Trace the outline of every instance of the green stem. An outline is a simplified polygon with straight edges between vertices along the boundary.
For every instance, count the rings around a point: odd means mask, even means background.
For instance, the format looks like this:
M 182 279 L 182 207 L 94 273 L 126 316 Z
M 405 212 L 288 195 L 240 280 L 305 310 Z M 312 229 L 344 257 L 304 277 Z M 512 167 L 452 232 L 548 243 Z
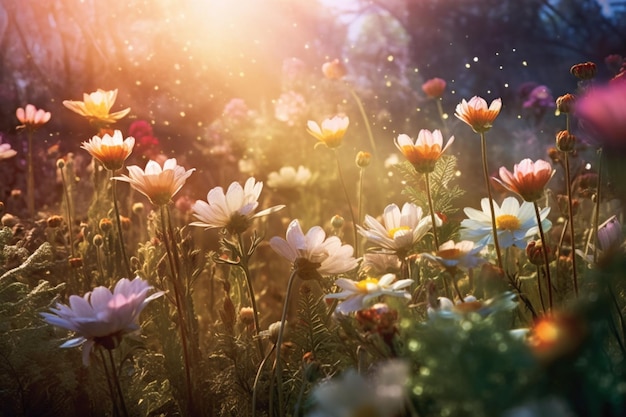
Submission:
M 62 182 L 64 193 L 64 197 L 66 205 L 66 211 L 68 231 L 68 236 L 70 248 L 70 253 L 72 258 L 75 258 L 74 249 L 73 238 L 71 208 L 71 204 L 69 192 L 66 179 L 64 172 L 65 168 L 60 168 Z
M 351 218 L 353 230 L 354 246 L 356 248 L 358 243 L 357 236 L 357 224 L 353 209 L 350 200 L 346 186 L 342 171 L 338 153 L 336 149 L 332 149 L 334 150 L 338 173 L 343 191 L 347 202 L 349 211 Z
M 166 217 L 167 206 L 163 204 L 160 208 L 162 232 L 170 269 L 172 284 L 174 291 L 174 298 L 178 316 L 180 333 L 186 380 L 188 408 L 190 412 L 194 412 L 193 391 L 191 372 L 191 364 L 190 360 L 187 336 L 186 315 L 184 308 L 179 280 L 180 278 L 176 270 L 174 257 L 169 239 Z
M 253 385 L 252 396 L 252 417 L 255 417 L 256 411 L 256 401 L 258 388 L 258 384 L 262 370 L 265 364 L 269 358 L 276 348 L 276 345 L 273 345 L 271 349 L 263 358 L 261 362 L 257 371 Z
M 568 222 L 571 244 L 571 252 L 570 254 L 572 262 L 572 275 L 575 294 L 578 297 L 578 284 L 576 263 L 575 244 L 575 236 L 573 216 L 573 196 L 571 184 L 571 178 L 569 160 L 569 155 L 566 151 L 564 154 L 565 172 L 565 177 L 568 200 L 568 216 L 569 220 Z
M 498 265 L 501 270 L 503 266 L 497 231 L 497 227 L 492 196 L 488 167 L 487 159 L 486 146 L 486 142 L 485 133 L 481 131 L 480 135 L 481 139 L 481 149 L 483 166 L 483 170 L 488 196 L 489 205 L 491 214 L 492 228 L 494 244 Z
M 435 100 L 442 125 L 442 129 L 444 136 L 444 137 L 448 137 L 448 134 L 446 122 L 444 116 L 443 108 L 441 102 L 441 98 L 435 98 Z
M 275 360 L 275 364 L 278 392 L 278 404 L 279 408 L 278 412 L 281 417 L 284 415 L 284 406 L 282 376 L 281 349 L 284 334 L 284 330 L 290 297 L 291 291 L 298 271 L 294 268 L 291 273 L 288 282 L 285 300 L 283 308 L 278 336 L 276 345 L 277 347 Z
M 253 287 L 252 280 L 248 265 L 248 254 L 246 250 L 243 242 L 243 238 L 241 234 L 237 234 L 237 238 L 238 242 L 241 259 L 239 265 L 243 270 L 245 277 L 248 289 L 251 304 L 253 311 L 255 330 L 255 335 L 259 336 L 258 335 L 260 331 L 259 317 L 254 288 Z M 261 339 L 257 337 L 257 342 L 259 350 L 261 357 L 263 356 L 263 345 Z
M 33 132 L 31 128 L 27 128 L 27 138 L 28 142 L 27 159 L 27 206 L 30 218 L 33 219 L 35 218 L 35 206 L 34 183 L 34 177 L 33 154 Z
M 363 204 L 363 185 L 364 169 L 362 168 L 360 169 L 359 178 L 359 193 L 358 210 L 358 214 L 357 221 L 360 222 L 362 221 L 363 212 L 362 208 Z M 359 254 L 359 246 L 355 240 L 354 251 L 355 249 L 355 257 L 358 258 Z
M 115 391 L 113 385 L 106 361 L 103 351 L 104 348 L 99 347 L 98 350 L 100 354 L 107 381 L 108 386 L 111 399 L 113 406 L 114 415 L 119 417 L 120 413 L 117 403 Z
M 536 267 L 537 271 L 537 285 L 539 297 L 543 312 L 544 312 L 545 315 L 546 310 L 544 300 L 542 287 L 541 276 L 542 272 L 541 268 L 538 264 Z
M 538 227 L 539 232 L 542 245 L 542 250 L 544 259 L 546 276 L 547 283 L 548 289 L 548 297 L 549 307 L 552 311 L 553 304 L 552 285 L 551 281 L 550 264 L 548 254 L 548 250 L 547 243 L 545 239 L 544 233 L 541 221 L 540 211 L 537 203 L 535 201 L 533 204 L 534 206 Z
M 114 212 L 116 223 L 118 235 L 118 239 L 120 252 L 123 259 L 126 275 L 130 280 L 131 276 L 131 270 L 128 257 L 127 257 L 124 243 L 119 211 L 116 194 L 117 182 L 116 180 L 112 180 L 112 196 L 114 208 Z M 111 172 L 112 177 L 115 172 Z
M 119 376 L 116 368 L 114 359 L 112 354 L 112 350 L 107 349 L 112 371 L 113 376 L 113 380 L 115 384 L 117 391 L 118 396 L 122 411 L 124 417 L 128 417 L 129 415 L 125 403 L 124 397 L 119 380 Z
M 431 217 L 433 232 L 435 251 L 439 250 L 439 244 L 437 235 L 436 218 L 431 192 L 429 178 L 431 173 L 425 173 L 426 188 L 428 199 L 429 206 Z
M 362 118 L 364 122 L 372 150 L 374 155 L 378 155 L 376 146 L 375 142 L 369 121 L 363 105 L 355 90 L 349 85 L 348 86 L 349 90 L 356 103 L 359 110 Z
M 598 157 L 597 180 L 595 200 L 594 225 L 594 234 L 595 238 L 594 243 L 593 256 L 594 264 L 597 264 L 598 235 L 599 223 L 599 218 L 601 195 L 601 188 L 602 158 L 602 148 L 598 148 L 597 153 Z

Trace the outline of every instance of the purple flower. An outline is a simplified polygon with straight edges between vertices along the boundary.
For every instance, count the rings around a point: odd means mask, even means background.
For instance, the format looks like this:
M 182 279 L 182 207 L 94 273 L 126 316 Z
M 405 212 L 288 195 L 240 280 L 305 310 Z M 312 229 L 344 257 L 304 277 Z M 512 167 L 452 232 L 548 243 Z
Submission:
M 74 295 L 70 296 L 68 305 L 57 303 L 56 307 L 51 308 L 51 313 L 41 313 L 45 321 L 49 324 L 76 332 L 75 337 L 62 344 L 63 348 L 83 345 L 83 364 L 88 367 L 90 354 L 96 343 L 108 349 L 112 349 L 117 346 L 125 334 L 136 332 L 140 329 L 138 318 L 141 312 L 149 302 L 161 296 L 164 292 L 156 292 L 147 298 L 147 293 L 153 288 L 147 282 L 138 277 L 132 280 L 125 278 L 119 279 L 112 293 L 108 288 L 101 286 L 86 294 L 82 297 Z

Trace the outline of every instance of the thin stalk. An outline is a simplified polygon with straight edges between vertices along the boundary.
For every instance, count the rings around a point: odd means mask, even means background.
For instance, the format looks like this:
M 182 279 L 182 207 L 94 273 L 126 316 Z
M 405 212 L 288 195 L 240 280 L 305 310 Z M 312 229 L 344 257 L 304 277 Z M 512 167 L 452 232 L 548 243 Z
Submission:
M 552 311 L 553 303 L 552 287 L 548 251 L 547 242 L 546 242 L 542 225 L 541 220 L 538 204 L 535 202 L 532 204 L 534 205 L 538 228 L 542 245 L 542 249 L 544 260 L 546 277 L 548 289 L 548 295 L 549 307 Z
M 546 310 L 544 300 L 542 287 L 541 278 L 542 272 L 541 267 L 542 266 L 538 265 L 536 266 L 537 270 L 537 284 L 538 292 L 542 309 L 545 315 Z
M 435 100 L 442 125 L 442 130 L 444 134 L 444 137 L 448 137 L 448 134 L 446 122 L 444 116 L 443 108 L 441 102 L 441 98 L 436 98 Z
M 278 413 L 281 417 L 284 415 L 284 407 L 282 376 L 281 349 L 284 334 L 284 330 L 288 308 L 288 306 L 290 299 L 291 290 L 297 276 L 298 269 L 294 268 L 291 273 L 288 282 L 285 300 L 283 308 L 278 336 L 276 345 L 277 347 L 275 359 L 275 364 L 278 392 L 278 404 L 279 408 Z
M 35 207 L 34 184 L 34 177 L 33 154 L 33 132 L 31 128 L 27 128 L 27 138 L 28 142 L 27 157 L 27 206 L 30 218 L 33 219 L 35 218 Z
M 299 417 L 300 415 L 300 410 L 305 390 L 307 386 L 307 382 L 303 371 L 302 378 L 302 383 L 297 397 L 296 400 L 294 408 L 294 417 Z
M 103 351 L 104 348 L 98 348 L 101 358 L 106 377 L 108 386 L 109 387 L 109 391 L 113 405 L 114 415 L 119 416 L 121 412 L 119 411 L 116 399 L 116 395 L 108 368 L 106 362 Z
M 431 217 L 433 232 L 435 251 L 439 250 L 439 244 L 437 235 L 436 220 L 436 215 L 434 209 L 434 205 L 432 199 L 429 178 L 431 173 L 425 173 L 426 188 L 428 199 L 429 206 Z
M 597 179 L 595 208 L 594 217 L 594 237 L 595 235 L 593 255 L 594 264 L 597 264 L 598 233 L 599 223 L 600 202 L 601 192 L 601 187 L 602 157 L 602 148 L 598 148 L 597 152 L 598 158 L 598 166 Z
M 64 171 L 65 168 L 60 168 L 61 177 L 62 181 L 63 189 L 64 193 L 63 193 L 66 205 L 66 211 L 68 231 L 68 235 L 70 250 L 71 257 L 73 258 L 75 257 L 73 240 L 71 206 L 70 196 Z
M 348 86 L 349 90 L 356 103 L 359 110 L 362 118 L 364 122 L 372 150 L 375 155 L 377 155 L 377 150 L 375 142 L 369 121 L 363 105 L 355 90 L 349 85 Z
M 131 270 L 128 257 L 127 257 L 124 243 L 119 210 L 117 200 L 116 190 L 117 186 L 117 180 L 112 180 L 112 196 L 114 208 L 114 212 L 116 223 L 118 235 L 118 239 L 120 252 L 123 259 L 126 275 L 129 278 L 131 278 Z M 112 171 L 111 173 L 112 177 L 114 174 Z
M 364 169 L 360 167 L 359 178 L 359 192 L 358 211 L 358 215 L 357 219 L 360 223 L 362 221 L 363 209 L 362 211 L 363 201 L 363 185 Z M 359 245 L 358 245 L 355 240 L 354 250 L 355 248 L 355 257 L 358 258 L 359 250 Z
M 128 417 L 129 415 L 125 403 L 124 397 L 119 380 L 118 372 L 117 372 L 114 359 L 112 353 L 112 349 L 107 349 L 112 371 L 113 376 L 113 380 L 115 384 L 117 391 L 122 411 L 124 417 Z
M 237 236 L 241 258 L 239 265 L 242 269 L 244 273 L 248 289 L 251 304 L 253 311 L 255 330 L 257 336 L 259 335 L 260 329 L 258 309 L 254 290 L 252 282 L 252 278 L 249 270 L 248 263 L 248 254 L 245 248 L 242 235 L 238 233 Z M 263 356 L 263 345 L 261 339 L 257 337 L 257 342 L 259 350 L 261 357 Z
M 481 131 L 480 135 L 481 139 L 481 149 L 483 166 L 483 170 L 488 196 L 489 205 L 490 209 L 492 225 L 492 230 L 495 250 L 497 258 L 498 266 L 501 270 L 503 266 L 501 254 L 497 232 L 497 227 L 493 202 L 488 169 L 486 146 L 486 142 L 485 133 Z
M 256 404 L 257 392 L 258 384 L 262 370 L 266 362 L 269 358 L 276 348 L 276 345 L 273 345 L 271 349 L 263 358 L 263 359 L 259 365 L 255 378 L 253 385 L 252 396 L 252 417 L 255 417 L 256 411 Z
M 195 410 L 193 400 L 193 389 L 191 375 L 191 365 L 189 356 L 189 352 L 187 336 L 186 315 L 183 306 L 182 298 L 179 280 L 180 278 L 176 270 L 174 257 L 169 239 L 166 217 L 167 207 L 164 205 L 160 207 L 162 233 L 168 259 L 175 298 L 175 302 L 178 315 L 182 349 L 185 368 L 186 386 L 187 384 L 188 407 L 190 411 Z
M 336 160 L 338 173 L 343 191 L 347 202 L 350 214 L 353 227 L 354 247 L 356 248 L 358 240 L 357 239 L 357 223 L 347 190 L 340 163 L 339 158 L 338 152 L 334 148 L 335 158 Z
M 458 297 L 460 302 L 464 302 L 464 298 L 461 292 L 455 279 L 455 274 L 451 271 L 447 271 L 449 275 L 454 289 Z
M 578 284 L 576 263 L 575 246 L 575 237 L 573 217 L 573 197 L 572 193 L 570 169 L 569 160 L 569 156 L 567 152 L 564 153 L 566 187 L 568 199 L 568 213 L 569 223 L 568 221 L 570 235 L 571 245 L 571 252 L 570 254 L 572 262 L 572 275 L 574 287 L 575 295 L 578 296 Z

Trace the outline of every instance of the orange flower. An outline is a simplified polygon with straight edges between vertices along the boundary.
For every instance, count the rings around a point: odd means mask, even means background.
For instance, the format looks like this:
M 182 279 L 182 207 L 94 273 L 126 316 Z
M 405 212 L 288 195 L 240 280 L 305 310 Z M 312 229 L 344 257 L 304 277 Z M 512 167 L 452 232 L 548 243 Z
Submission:
M 97 91 L 89 94 L 85 93 L 83 101 L 73 101 L 67 100 L 63 101 L 63 105 L 69 109 L 88 119 L 90 122 L 98 124 L 111 124 L 124 117 L 130 112 L 130 107 L 114 113 L 110 113 L 111 108 L 115 102 L 118 91 L 117 89 L 108 91 L 98 89 Z
M 172 198 L 182 187 L 185 183 L 187 179 L 196 169 L 185 170 L 184 167 L 177 165 L 177 160 L 173 158 L 165 161 L 162 168 L 158 162 L 151 160 L 146 165 L 145 171 L 137 166 L 128 166 L 129 175 L 125 176 L 113 177 L 114 180 L 118 180 L 130 183 L 131 187 L 143 194 L 154 204 L 158 206 L 162 206 L 168 204 Z
M 112 136 L 106 134 L 101 138 L 98 136 L 93 136 L 91 140 L 82 144 L 81 148 L 87 150 L 91 155 L 102 163 L 107 170 L 114 171 L 122 168 L 126 159 L 130 156 L 136 140 L 131 136 L 124 140 L 121 131 L 115 130 Z
M 27 127 L 33 129 L 35 129 L 45 124 L 49 121 L 51 117 L 51 113 L 45 111 L 41 109 L 37 109 L 33 104 L 29 104 L 24 108 L 18 108 L 16 112 L 16 116 L 22 125 L 19 127 Z
M 347 72 L 346 68 L 342 62 L 337 59 L 333 59 L 335 60 L 324 63 L 322 67 L 322 71 L 324 75 L 327 79 L 336 80 L 343 78 Z
M 426 95 L 430 98 L 438 98 L 442 96 L 445 90 L 447 84 L 445 80 L 436 77 L 428 80 L 422 84 L 422 89 Z
M 428 173 L 433 171 L 436 162 L 450 145 L 454 142 L 454 136 L 451 137 L 443 148 L 443 138 L 440 130 L 435 130 L 432 132 L 423 128 L 419 133 L 417 139 L 414 144 L 412 140 L 407 134 L 401 134 L 394 142 L 396 146 L 403 154 L 406 158 L 414 167 L 419 173 Z
M 501 167 L 499 171 L 501 179 L 493 178 L 507 189 L 519 195 L 526 201 L 533 202 L 543 197 L 545 187 L 556 171 L 552 169 L 551 164 L 543 160 L 538 160 L 535 162 L 527 158 L 514 166 L 513 172 L 508 171 L 505 167 Z
M 483 133 L 489 130 L 492 126 L 493 122 L 500 112 L 502 105 L 501 99 L 495 99 L 487 108 L 487 103 L 482 97 L 475 96 L 468 102 L 464 99 L 456 106 L 455 116 L 463 121 L 471 127 L 477 133 Z
M 343 138 L 349 125 L 349 118 L 347 117 L 336 116 L 331 119 L 326 119 L 321 123 L 321 127 L 314 121 L 308 121 L 307 126 L 307 130 L 310 134 L 330 148 L 336 148 L 340 146 Z

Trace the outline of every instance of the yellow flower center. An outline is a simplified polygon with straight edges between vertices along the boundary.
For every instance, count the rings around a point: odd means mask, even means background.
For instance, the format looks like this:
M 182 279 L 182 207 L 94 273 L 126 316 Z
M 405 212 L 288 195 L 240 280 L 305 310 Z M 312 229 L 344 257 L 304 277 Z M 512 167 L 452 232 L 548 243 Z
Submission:
M 405 231 L 410 230 L 410 227 L 406 226 L 398 226 L 400 227 L 390 229 L 388 232 L 388 236 L 393 239 L 394 238 L 396 233 L 400 231 Z
M 370 277 L 367 277 L 366 279 L 359 281 L 356 283 L 357 289 L 361 292 L 367 292 L 367 285 L 369 284 L 373 284 L 375 285 L 379 283 L 378 279 Z
M 496 227 L 503 230 L 514 231 L 519 229 L 521 225 L 520 220 L 516 216 L 509 214 L 504 214 L 496 217 Z

